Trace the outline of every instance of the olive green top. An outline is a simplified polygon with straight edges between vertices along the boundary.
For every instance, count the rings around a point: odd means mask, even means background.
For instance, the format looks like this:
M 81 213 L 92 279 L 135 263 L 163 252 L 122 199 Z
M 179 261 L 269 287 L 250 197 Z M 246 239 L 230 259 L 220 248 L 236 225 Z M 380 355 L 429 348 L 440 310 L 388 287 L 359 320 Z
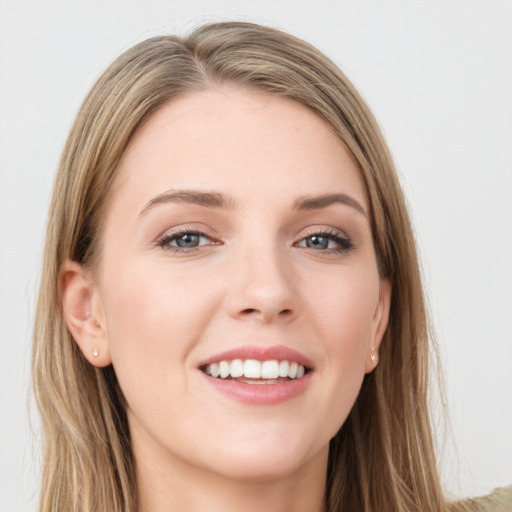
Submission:
M 460 510 L 466 510 L 469 512 L 512 512 L 512 486 L 504 488 L 497 488 L 492 493 L 487 496 L 463 500 L 461 504 L 466 506 Z

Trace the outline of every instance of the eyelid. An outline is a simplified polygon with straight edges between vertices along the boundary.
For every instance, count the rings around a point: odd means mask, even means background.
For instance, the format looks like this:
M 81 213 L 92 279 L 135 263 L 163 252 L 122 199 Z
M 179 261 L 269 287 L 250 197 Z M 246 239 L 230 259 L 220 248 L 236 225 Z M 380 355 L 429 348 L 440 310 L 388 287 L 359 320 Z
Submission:
M 321 226 L 309 226 L 294 245 L 301 247 L 299 244 L 308 238 L 314 236 L 321 236 L 326 237 L 338 244 L 338 247 L 325 249 L 321 250 L 311 249 L 316 252 L 325 254 L 346 252 L 354 248 L 354 245 L 351 239 L 343 230 L 329 226 L 331 227 Z
M 165 237 L 176 236 L 189 233 L 202 235 L 212 239 L 217 238 L 218 235 L 210 228 L 203 224 L 193 222 L 189 223 L 186 223 L 166 228 L 161 234 L 156 237 L 156 243 L 160 240 Z
M 192 225 L 186 226 L 176 226 L 178 227 L 168 229 L 155 240 L 154 245 L 163 249 L 179 253 L 184 253 L 197 251 L 202 247 L 213 245 L 219 245 L 220 241 L 212 232 L 211 230 L 204 226 L 196 227 Z M 187 234 L 194 234 L 208 239 L 211 243 L 203 244 L 196 247 L 188 248 L 179 247 L 176 245 L 170 245 L 169 242 Z
M 308 226 L 300 236 L 304 237 L 321 234 L 336 235 L 348 239 L 349 237 L 343 230 L 330 226 L 314 225 L 316 226 Z
M 322 226 L 310 226 L 304 230 L 304 232 L 299 235 L 300 240 L 311 236 L 320 235 L 324 235 L 334 237 L 338 237 L 347 240 L 351 239 L 347 233 L 339 228 L 335 228 L 331 226 Z

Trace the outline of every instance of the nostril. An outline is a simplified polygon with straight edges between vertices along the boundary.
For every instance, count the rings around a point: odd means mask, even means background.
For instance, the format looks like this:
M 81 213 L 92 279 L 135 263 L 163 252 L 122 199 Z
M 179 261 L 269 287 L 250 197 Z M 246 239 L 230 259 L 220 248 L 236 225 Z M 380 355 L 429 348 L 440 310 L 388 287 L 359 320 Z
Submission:
M 252 317 L 252 316 L 260 318 L 266 321 L 268 321 L 273 318 L 287 319 L 293 317 L 293 310 L 288 308 L 274 311 L 256 308 L 246 308 L 241 310 L 238 314 L 242 317 Z
M 247 308 L 242 311 L 242 314 L 249 314 L 254 313 L 260 311 L 254 308 Z M 277 313 L 281 316 L 287 316 L 291 314 L 293 312 L 289 309 L 284 309 Z

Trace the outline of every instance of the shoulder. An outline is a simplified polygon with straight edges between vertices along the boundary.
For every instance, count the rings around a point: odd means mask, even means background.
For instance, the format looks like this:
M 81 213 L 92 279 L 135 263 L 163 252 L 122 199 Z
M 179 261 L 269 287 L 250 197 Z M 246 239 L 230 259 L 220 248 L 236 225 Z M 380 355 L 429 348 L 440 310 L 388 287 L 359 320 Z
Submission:
M 456 510 L 472 512 L 512 512 L 512 486 L 504 488 L 497 488 L 490 494 L 486 496 L 464 500 L 457 503 L 457 506 L 452 510 Z

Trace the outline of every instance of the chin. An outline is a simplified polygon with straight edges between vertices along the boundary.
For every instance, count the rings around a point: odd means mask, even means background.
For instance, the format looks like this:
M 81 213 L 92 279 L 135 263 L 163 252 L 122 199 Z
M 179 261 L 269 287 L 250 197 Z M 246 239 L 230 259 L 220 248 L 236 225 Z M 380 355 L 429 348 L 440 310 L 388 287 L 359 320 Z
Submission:
M 328 449 L 328 444 L 322 447 L 311 447 L 307 450 L 304 443 L 294 443 L 288 438 L 277 438 L 272 442 L 257 442 L 250 445 L 239 446 L 235 444 L 225 446 L 226 450 L 215 450 L 218 454 L 215 458 L 215 472 L 235 481 L 251 483 L 260 483 L 280 480 L 297 473 L 317 460 L 327 461 Z

